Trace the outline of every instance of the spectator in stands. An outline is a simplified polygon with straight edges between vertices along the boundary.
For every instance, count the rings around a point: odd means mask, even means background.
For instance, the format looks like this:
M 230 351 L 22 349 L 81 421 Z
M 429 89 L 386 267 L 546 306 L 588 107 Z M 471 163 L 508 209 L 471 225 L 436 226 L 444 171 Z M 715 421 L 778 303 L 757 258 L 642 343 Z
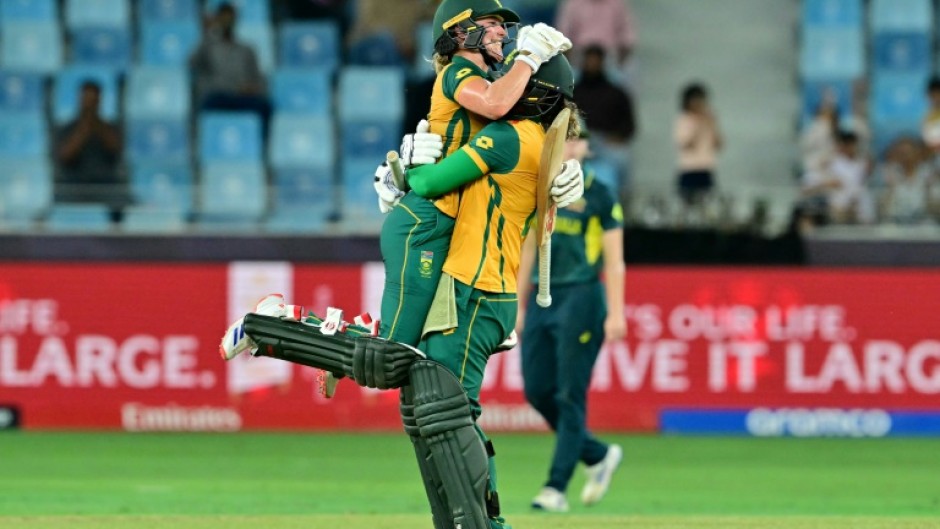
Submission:
M 940 77 L 934 76 L 929 79 L 927 86 L 927 93 L 929 108 L 924 118 L 922 125 L 922 139 L 932 154 L 933 162 L 936 166 L 940 167 L 940 137 Z
M 57 132 L 55 144 L 55 158 L 57 162 L 55 198 L 57 202 L 87 202 L 107 204 L 111 208 L 113 221 L 119 221 L 124 207 L 129 199 L 127 184 L 120 167 L 123 147 L 122 134 L 117 126 L 102 119 L 100 111 L 101 86 L 95 81 L 87 80 L 80 86 L 79 108 L 77 117 L 65 125 Z
M 803 195 L 810 206 L 805 208 L 806 214 L 815 217 L 814 224 L 834 223 L 839 224 L 866 222 L 873 220 L 873 214 L 870 197 L 866 189 L 870 168 L 870 161 L 859 154 L 857 134 L 847 131 L 838 131 L 836 135 L 836 148 L 833 158 L 817 170 L 807 172 L 804 176 Z
M 415 29 L 418 21 L 431 20 L 437 7 L 437 3 L 411 0 L 356 0 L 356 17 L 348 39 L 349 61 L 356 64 L 381 64 L 406 65 L 411 64 L 415 57 L 416 50 Z
M 912 138 L 902 138 L 893 145 L 882 168 L 881 177 L 883 187 L 880 192 L 879 207 L 882 221 L 901 224 L 915 224 L 930 222 L 930 199 L 932 188 L 938 185 L 934 177 L 934 172 L 929 162 L 932 153 L 921 142 Z
M 835 134 L 838 128 L 839 119 L 837 103 L 834 94 L 826 91 L 821 99 L 812 120 L 806 125 L 801 133 L 799 142 L 801 153 L 802 173 L 818 171 L 833 158 L 835 150 Z
M 627 89 L 635 88 L 636 64 L 633 53 L 636 40 L 634 21 L 628 0 L 564 0 L 559 7 L 555 27 L 564 34 L 569 37 L 573 45 L 569 58 L 575 67 L 582 67 L 585 51 L 593 44 L 604 49 L 608 69 L 616 74 L 617 80 Z
M 235 28 L 238 14 L 232 4 L 223 1 L 218 7 L 215 13 L 206 20 L 202 41 L 190 58 L 190 68 L 196 83 L 197 100 L 202 110 L 219 110 L 250 111 L 258 114 L 262 121 L 262 127 L 265 132 L 272 110 L 272 105 L 266 93 L 266 84 L 264 76 L 260 70 L 255 50 L 235 38 Z
M 629 192 L 629 147 L 636 131 L 636 120 L 631 94 L 610 81 L 605 72 L 605 50 L 599 45 L 590 45 L 584 52 L 584 61 L 580 79 L 575 86 L 575 101 L 583 111 L 588 129 L 593 136 L 592 147 L 595 157 L 612 163 L 617 170 L 619 177 L 619 197 Z
M 714 114 L 710 107 L 708 92 L 704 85 L 697 83 L 686 85 L 681 94 L 681 112 L 675 123 L 673 134 L 677 152 L 679 174 L 678 179 L 679 194 L 688 205 L 700 205 L 702 200 L 715 186 L 715 172 L 718 154 L 723 146 L 723 139 Z

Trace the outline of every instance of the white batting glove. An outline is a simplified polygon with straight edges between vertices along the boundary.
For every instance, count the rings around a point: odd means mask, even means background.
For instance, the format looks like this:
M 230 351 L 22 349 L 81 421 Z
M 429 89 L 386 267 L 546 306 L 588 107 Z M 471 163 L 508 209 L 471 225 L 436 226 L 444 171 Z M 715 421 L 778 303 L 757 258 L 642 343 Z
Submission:
M 538 23 L 527 30 L 525 26 L 519 31 L 517 47 L 519 51 L 516 59 L 527 64 L 536 72 L 542 64 L 558 54 L 571 49 L 572 45 L 571 41 L 556 29 L 543 23 Z
M 576 159 L 571 159 L 563 163 L 561 171 L 554 179 L 550 192 L 551 197 L 558 207 L 566 207 L 581 198 L 584 192 L 584 177 L 581 165 Z
M 394 177 L 391 170 L 386 161 L 378 166 L 374 174 L 374 188 L 378 196 L 378 200 L 379 208 L 382 213 L 389 213 L 406 193 L 400 189 L 395 185 Z M 397 162 L 401 165 L 401 159 Z
M 400 158 L 405 167 L 435 163 L 443 154 L 443 140 L 442 136 L 430 132 L 430 126 L 428 120 L 421 120 L 416 129 L 415 133 L 407 134 L 403 137 L 400 149 Z

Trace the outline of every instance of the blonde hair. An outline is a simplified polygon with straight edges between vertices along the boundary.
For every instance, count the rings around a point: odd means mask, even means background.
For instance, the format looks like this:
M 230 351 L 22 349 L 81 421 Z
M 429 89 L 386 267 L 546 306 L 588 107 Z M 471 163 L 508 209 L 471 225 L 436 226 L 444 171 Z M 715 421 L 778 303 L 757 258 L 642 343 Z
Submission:
M 440 74 L 441 71 L 452 62 L 453 56 L 451 55 L 442 55 L 438 52 L 434 52 L 429 62 L 431 62 L 434 68 L 435 74 Z
M 566 138 L 568 140 L 575 139 L 579 137 L 582 131 L 582 113 L 574 101 L 565 99 L 564 103 L 566 108 L 571 110 L 567 129 Z

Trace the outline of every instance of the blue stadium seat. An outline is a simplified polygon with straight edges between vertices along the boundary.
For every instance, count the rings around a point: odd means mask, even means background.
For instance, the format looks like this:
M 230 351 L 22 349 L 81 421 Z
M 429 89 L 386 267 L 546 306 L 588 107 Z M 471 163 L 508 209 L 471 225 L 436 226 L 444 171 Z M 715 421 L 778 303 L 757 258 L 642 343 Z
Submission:
M 0 27 L 0 38 L 2 42 L 0 49 L 0 64 L 5 69 L 48 74 L 56 72 L 63 65 L 63 49 L 61 33 L 57 21 L 19 22 L 4 21 Z
M 349 44 L 347 51 L 347 64 L 366 66 L 389 66 L 400 67 L 404 66 L 404 60 L 397 47 L 394 36 L 389 32 L 380 32 L 361 38 Z
M 101 233 L 109 231 L 113 228 L 109 209 L 105 204 L 90 203 L 74 204 L 58 203 L 52 206 L 48 216 L 45 221 L 45 226 L 47 230 L 59 232 L 88 232 Z
M 140 206 L 132 206 L 124 209 L 123 218 L 119 227 L 122 231 L 130 233 L 177 233 L 183 231 L 186 227 L 186 216 L 178 209 L 168 209 Z
M 412 67 L 411 76 L 417 78 L 423 78 L 435 75 L 433 63 L 431 61 L 434 53 L 434 49 L 432 39 L 432 22 L 424 22 L 417 25 L 415 32 L 415 41 L 417 49 Z
M 320 22 L 286 22 L 280 27 L 279 42 L 279 58 L 281 67 L 296 68 L 314 68 L 329 73 L 334 72 L 340 63 L 341 51 L 339 29 L 336 23 L 332 21 L 322 21 Z
M 927 110 L 927 103 L 924 94 L 927 78 L 927 73 L 901 73 L 877 72 L 872 81 L 870 101 L 870 114 L 876 130 L 879 123 L 890 122 L 910 122 L 916 129 Z
M 269 0 L 207 0 L 205 8 L 206 12 L 214 12 L 222 2 L 227 2 L 232 4 L 236 7 L 238 15 L 238 19 L 240 23 L 264 23 L 269 24 L 271 21 L 269 6 Z
M 615 164 L 607 160 L 597 158 L 593 158 L 586 164 L 593 173 L 596 179 L 610 188 L 614 192 L 620 188 L 620 179 L 618 174 L 618 170 Z
M 879 32 L 872 37 L 873 51 L 873 67 L 882 70 L 905 71 L 919 71 L 928 72 L 932 67 L 932 49 L 929 34 L 923 33 Z
M 401 120 L 404 112 L 404 74 L 401 68 L 348 66 L 342 69 L 340 73 L 338 90 L 339 98 L 339 116 L 341 121 L 370 120 Z
M 200 36 L 198 25 L 195 20 L 184 20 L 182 21 L 162 21 L 156 22 L 146 21 L 141 24 L 140 45 L 140 56 L 141 62 L 148 65 L 186 67 L 189 57 L 198 44 Z
M 343 160 L 341 189 L 342 193 L 342 206 L 341 217 L 343 225 L 349 231 L 372 233 L 378 232 L 385 217 L 379 210 L 376 196 L 373 186 L 373 176 L 377 164 L 375 158 L 371 157 L 364 158 L 347 158 Z
M 190 157 L 190 137 L 188 129 L 188 123 L 186 119 L 151 119 L 137 120 L 131 119 L 126 122 L 125 132 L 127 155 L 131 161 L 150 160 L 160 160 L 164 162 L 187 162 Z
M 126 30 L 130 30 L 130 6 L 128 0 L 70 0 L 65 3 L 65 21 L 68 28 L 73 29 L 91 27 L 103 27 L 120 28 Z
M 83 27 L 73 30 L 71 47 L 73 64 L 87 64 L 113 67 L 122 70 L 130 64 L 132 56 L 131 49 L 132 49 L 130 32 L 125 28 L 107 27 Z
M 335 201 L 333 193 L 335 188 L 334 175 L 332 168 L 324 168 L 295 167 L 274 170 L 274 199 L 275 209 L 283 208 L 294 209 L 313 207 L 328 211 Z
M 380 161 L 389 150 L 397 149 L 401 142 L 402 131 L 401 121 L 357 121 L 340 123 L 343 156 L 371 156 Z
M 329 220 L 330 213 L 313 207 L 306 207 L 298 209 L 286 209 L 276 211 L 264 221 L 263 229 L 269 233 L 290 234 L 294 235 L 318 233 L 324 231 Z
M 58 125 L 69 121 L 74 118 L 78 110 L 80 90 L 82 83 L 87 80 L 96 81 L 102 88 L 100 112 L 105 120 L 116 121 L 118 117 L 118 77 L 116 72 L 113 68 L 87 65 L 69 65 L 55 74 L 53 90 L 53 121 Z
M 328 117 L 332 113 L 333 98 L 331 81 L 328 73 L 317 70 L 280 69 L 275 72 L 272 78 L 272 91 L 274 106 L 277 111 L 296 115 L 301 114 Z
M 870 22 L 872 33 L 876 34 L 885 31 L 904 31 L 929 33 L 933 27 L 933 6 L 930 0 L 871 0 L 870 11 Z
M 4 23 L 15 22 L 35 22 L 39 21 L 50 22 L 58 22 L 58 2 L 55 0 L 8 0 L 0 2 L 0 18 Z
M 46 123 L 42 113 L 2 113 L 0 117 L 0 157 L 8 159 L 13 158 L 31 158 L 48 156 L 48 133 Z
M 801 45 L 800 64 L 800 73 L 804 79 L 856 78 L 862 76 L 865 69 L 863 35 L 861 31 L 853 29 L 811 29 L 804 31 Z
M 241 161 L 248 162 L 253 162 L 262 160 L 261 129 L 260 120 L 256 114 L 244 112 L 203 112 L 199 118 L 199 157 L 202 162 L 226 161 L 231 162 Z
M 38 73 L 8 71 L 0 70 L 0 112 L 4 113 L 15 112 L 34 112 L 39 113 L 44 112 L 44 84 L 43 79 Z
M 182 119 L 188 117 L 190 110 L 190 87 L 186 71 L 180 68 L 152 67 L 142 66 L 131 69 L 126 82 L 124 108 L 127 117 L 132 119 L 151 118 L 167 119 L 171 118 Z
M 265 212 L 267 204 L 267 193 L 263 168 L 260 163 L 223 163 L 207 163 L 203 168 L 199 185 L 198 202 L 199 221 L 258 221 Z
M 310 117 L 281 113 L 276 113 L 272 121 L 271 136 L 269 142 L 269 159 L 275 168 L 298 167 L 314 167 L 329 170 L 333 168 L 335 159 L 334 126 L 332 119 L 320 117 Z
M 843 27 L 862 29 L 864 22 L 862 0 L 802 0 L 802 23 L 804 28 L 819 27 L 826 27 L 830 28 Z
M 52 170 L 48 159 L 44 156 L 37 158 L 25 158 L 21 157 L 0 159 L 0 164 L 4 169 L 0 173 L 0 216 L 9 219 L 18 219 L 31 220 L 41 217 L 52 204 L 53 196 L 53 183 Z
M 185 215 L 193 212 L 194 198 L 194 181 L 192 171 L 187 163 L 168 163 L 162 160 L 150 162 L 134 163 L 131 168 L 130 177 L 131 192 L 135 203 L 146 207 L 164 210 L 176 210 Z
M 196 4 L 198 0 L 140 0 L 138 8 L 139 21 L 142 26 L 146 22 L 158 22 L 181 21 L 194 22 L 200 19 Z
M 273 40 L 273 31 L 270 23 L 255 23 L 251 24 L 239 22 L 236 31 L 238 38 L 253 48 L 256 54 L 260 70 L 266 73 L 270 73 L 276 68 L 276 61 Z

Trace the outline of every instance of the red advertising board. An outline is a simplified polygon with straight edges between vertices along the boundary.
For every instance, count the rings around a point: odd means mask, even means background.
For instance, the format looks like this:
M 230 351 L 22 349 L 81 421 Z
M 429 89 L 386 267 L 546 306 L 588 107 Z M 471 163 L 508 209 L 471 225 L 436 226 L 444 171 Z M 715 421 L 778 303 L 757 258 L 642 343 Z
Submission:
M 396 392 L 371 391 L 342 381 L 337 397 L 329 401 L 316 394 L 315 370 L 271 359 L 242 357 L 227 363 L 218 357 L 218 343 L 227 324 L 267 292 L 283 292 L 291 300 L 321 313 L 328 305 L 348 309 L 348 319 L 364 309 L 375 310 L 382 269 L 374 265 L 317 266 L 257 262 L 222 264 L 0 264 L 0 404 L 19 408 L 23 428 L 93 428 L 141 430 L 340 429 L 399 429 Z M 792 408 L 869 408 L 934 411 L 940 409 L 940 339 L 933 323 L 940 312 L 940 272 L 909 270 L 630 268 L 627 277 L 626 313 L 629 336 L 625 341 L 606 345 L 596 366 L 590 397 L 590 424 L 598 430 L 657 430 L 663 409 Z M 483 390 L 484 427 L 493 430 L 529 430 L 545 428 L 539 417 L 524 403 L 518 350 L 492 357 Z

